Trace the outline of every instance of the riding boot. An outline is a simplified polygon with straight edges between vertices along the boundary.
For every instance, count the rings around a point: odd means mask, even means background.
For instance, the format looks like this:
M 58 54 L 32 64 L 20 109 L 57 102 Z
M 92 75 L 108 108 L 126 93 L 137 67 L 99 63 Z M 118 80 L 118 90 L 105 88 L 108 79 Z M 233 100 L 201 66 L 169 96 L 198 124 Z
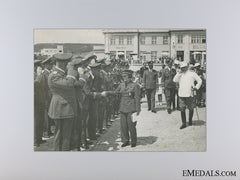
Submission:
M 182 129 L 186 127 L 186 115 L 185 111 L 181 111 L 182 124 L 183 125 L 179 128 Z
M 194 113 L 193 109 L 191 110 L 189 110 L 189 126 L 192 126 L 192 121 L 193 113 Z

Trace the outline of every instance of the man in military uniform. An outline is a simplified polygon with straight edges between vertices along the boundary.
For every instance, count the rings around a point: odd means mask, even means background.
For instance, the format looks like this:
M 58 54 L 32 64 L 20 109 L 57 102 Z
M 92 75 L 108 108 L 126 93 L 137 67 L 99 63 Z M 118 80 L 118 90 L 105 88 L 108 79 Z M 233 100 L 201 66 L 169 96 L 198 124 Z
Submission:
M 136 122 L 133 122 L 132 118 L 132 114 L 136 112 L 138 117 L 138 114 L 139 116 L 141 110 L 140 99 L 140 87 L 136 83 L 132 82 L 132 73 L 134 73 L 130 70 L 125 70 L 122 72 L 122 76 L 124 80 L 115 91 L 116 93 L 120 93 L 121 95 L 120 110 L 119 108 L 120 114 L 121 135 L 121 139 L 123 143 L 122 146 L 123 147 L 130 145 L 129 138 L 129 130 L 130 132 L 131 142 L 131 146 L 134 147 L 136 146 L 137 142 Z
M 71 142 L 71 149 L 75 151 L 80 151 L 80 148 L 82 144 L 82 125 L 83 105 L 84 107 L 83 100 L 84 97 L 83 92 L 83 88 L 85 84 L 85 81 L 79 78 L 79 73 L 74 84 L 75 91 L 77 103 L 77 114 L 75 120 L 74 118 L 73 127 Z M 82 57 L 74 57 L 71 62 L 68 63 L 68 70 L 78 71 L 78 67 L 79 69 L 81 67 Z
M 166 62 L 167 66 L 164 70 L 162 74 L 162 78 L 161 78 L 163 89 L 164 91 L 167 104 L 167 111 L 169 115 L 171 112 L 171 105 L 173 102 L 174 100 L 174 106 L 175 104 L 175 92 L 176 86 L 174 81 L 173 83 L 173 79 L 176 73 L 176 71 L 172 69 L 172 61 L 169 59 L 167 59 Z M 175 107 L 174 108 L 175 110 Z
M 40 63 L 44 66 L 43 74 L 45 83 L 44 89 L 45 99 L 45 104 L 44 121 L 44 136 L 45 138 L 49 138 L 53 134 L 51 130 L 51 126 L 54 125 L 54 121 L 50 118 L 49 119 L 48 112 L 49 106 L 52 96 L 51 92 L 48 85 L 48 78 L 53 66 L 53 64 L 52 57 L 50 57 Z
M 54 151 L 70 151 L 71 138 L 73 126 L 74 119 L 77 115 L 77 104 L 74 86 L 76 79 L 78 73 L 72 69 L 67 70 L 67 64 L 72 58 L 72 53 L 64 53 L 62 54 L 56 54 L 53 56 L 56 60 L 56 65 L 53 69 L 53 72 L 50 73 L 48 80 L 48 84 L 50 89 L 52 93 L 52 97 L 51 102 L 49 106 L 49 111 L 48 113 L 50 118 L 54 119 L 56 127 L 55 131 L 54 142 Z
M 194 68 L 194 70 L 197 74 L 202 80 L 202 85 L 196 92 L 196 105 L 199 107 L 201 107 L 203 103 L 202 101 L 203 93 L 205 86 L 205 81 L 203 75 L 203 69 L 202 71 L 200 63 L 195 63 Z M 196 82 L 195 83 L 196 85 Z
M 108 91 L 112 91 L 114 90 L 113 85 L 113 78 L 111 72 L 112 72 L 112 68 L 111 64 L 112 65 L 110 61 L 107 61 L 105 62 L 104 71 L 107 73 L 105 77 L 106 89 L 104 90 Z M 110 95 L 105 98 L 106 100 L 106 118 L 105 116 L 106 123 L 106 127 L 110 126 L 111 118 L 113 114 L 114 97 L 113 95 Z
M 148 108 L 149 112 L 150 110 L 154 113 L 156 113 L 155 106 L 155 99 L 156 89 L 159 88 L 158 85 L 158 75 L 157 71 L 153 69 L 153 61 L 149 61 L 148 63 L 149 69 L 144 71 L 143 78 L 143 86 L 146 91 L 148 104 Z
M 44 116 L 45 100 L 44 102 L 45 97 L 44 92 L 45 89 L 44 88 L 45 84 L 44 77 L 42 73 L 42 71 L 41 60 L 35 60 L 34 63 L 34 146 L 37 147 L 42 143 L 47 142 L 44 140 L 42 140 L 43 132 Z
M 103 128 L 103 123 L 105 119 L 106 121 L 106 113 L 107 99 L 104 97 L 100 97 L 99 100 L 98 117 L 98 133 L 101 134 L 107 129 Z M 107 87 L 107 72 L 104 70 L 105 62 L 106 59 L 104 58 L 99 60 L 96 62 L 100 63 L 100 68 L 99 73 L 100 79 L 99 79 L 101 83 L 101 87 L 100 92 L 105 91 Z
M 94 93 L 90 92 L 90 89 L 93 78 L 93 74 L 92 76 L 90 72 L 91 71 L 88 65 L 92 58 L 95 58 L 95 56 L 88 56 L 84 58 L 84 59 L 76 61 L 75 63 L 77 67 L 79 76 L 79 82 L 83 85 L 82 88 L 78 88 L 77 95 L 79 101 L 79 105 L 81 108 L 80 117 L 82 124 L 82 131 L 80 130 L 82 132 L 79 132 L 81 136 L 81 142 L 82 148 L 88 149 L 88 145 L 92 143 L 91 142 L 87 140 L 88 135 L 87 132 L 88 121 L 89 113 L 89 99 L 95 97 L 93 96 L 97 96 Z
M 97 57 L 95 56 L 93 57 L 88 57 L 92 59 L 91 63 L 89 64 L 89 68 L 90 66 L 92 72 L 90 72 L 91 78 L 90 92 L 89 101 L 89 116 L 88 127 L 88 131 L 89 139 L 92 140 L 96 140 L 97 138 L 96 134 L 96 130 L 99 119 L 98 113 L 99 111 L 99 101 L 101 88 L 100 69 L 100 63 L 97 63 L 96 60 Z

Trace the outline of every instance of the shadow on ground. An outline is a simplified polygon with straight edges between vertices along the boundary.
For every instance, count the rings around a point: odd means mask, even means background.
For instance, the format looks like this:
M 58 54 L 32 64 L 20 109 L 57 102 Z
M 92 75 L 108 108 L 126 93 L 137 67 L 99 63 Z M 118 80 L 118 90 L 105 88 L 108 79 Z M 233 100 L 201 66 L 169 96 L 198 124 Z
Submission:
M 193 126 L 202 126 L 206 124 L 206 122 L 202 120 L 196 120 L 194 121 L 193 122 Z
M 137 139 L 138 143 L 136 144 L 141 145 L 147 145 L 155 143 L 157 141 L 158 137 L 154 136 L 148 136 L 146 137 L 138 137 Z

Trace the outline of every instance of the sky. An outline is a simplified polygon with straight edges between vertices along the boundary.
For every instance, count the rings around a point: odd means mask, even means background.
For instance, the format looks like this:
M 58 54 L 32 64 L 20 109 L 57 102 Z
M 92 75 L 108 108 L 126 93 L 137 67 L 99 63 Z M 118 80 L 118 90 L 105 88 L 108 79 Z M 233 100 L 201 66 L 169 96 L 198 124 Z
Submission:
M 35 29 L 34 32 L 34 44 L 43 43 L 99 43 L 104 44 L 104 36 L 102 32 L 102 30 L 98 29 Z

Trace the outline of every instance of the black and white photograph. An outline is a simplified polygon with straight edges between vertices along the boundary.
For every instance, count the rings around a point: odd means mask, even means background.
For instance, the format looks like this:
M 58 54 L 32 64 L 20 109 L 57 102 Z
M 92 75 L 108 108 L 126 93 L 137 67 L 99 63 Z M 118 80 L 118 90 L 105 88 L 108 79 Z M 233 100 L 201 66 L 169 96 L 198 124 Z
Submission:
M 185 28 L 157 29 L 123 29 L 34 29 L 34 36 L 34 145 L 34 151 L 134 151 L 201 152 L 206 151 L 206 120 L 206 84 L 207 44 L 206 29 Z
M 240 62 L 238 57 L 240 37 L 240 1 L 208 0 L 195 1 L 189 0 L 123 0 L 119 1 L 109 0 L 40 0 L 9 0 L 1 2 L 0 11 L 0 46 L 1 54 L 0 77 L 1 81 L 0 99 L 1 121 L 0 132 L 0 180 L 144 180 L 192 180 L 196 179 L 217 180 L 239 180 L 240 166 L 240 133 L 239 128 L 240 86 L 238 82 Z

